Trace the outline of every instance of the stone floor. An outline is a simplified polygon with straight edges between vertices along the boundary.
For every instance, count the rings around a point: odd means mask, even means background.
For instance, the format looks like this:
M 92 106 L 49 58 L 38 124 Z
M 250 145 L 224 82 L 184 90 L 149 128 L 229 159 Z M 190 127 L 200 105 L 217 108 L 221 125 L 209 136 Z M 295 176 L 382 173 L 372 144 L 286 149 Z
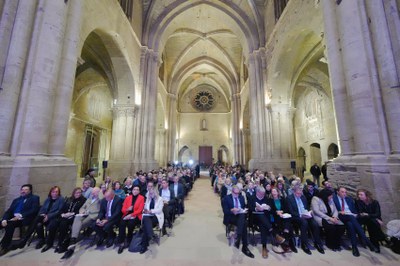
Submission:
M 301 251 L 296 254 L 279 255 L 271 252 L 268 259 L 262 259 L 261 254 L 261 246 L 249 247 L 255 255 L 255 259 L 251 259 L 243 255 L 240 251 L 229 245 L 225 235 L 225 230 L 222 224 L 222 214 L 219 199 L 212 191 L 208 177 L 201 177 L 196 183 L 185 204 L 186 208 L 185 214 L 177 219 L 169 237 L 163 237 L 159 247 L 155 244 L 150 246 L 150 251 L 142 255 L 135 253 L 131 253 L 126 250 L 121 255 L 117 255 L 117 249 L 98 249 L 94 247 L 86 249 L 86 244 L 78 247 L 73 257 L 65 261 L 60 260 L 61 254 L 56 254 L 51 250 L 43 254 L 34 249 L 34 243 L 23 250 L 13 251 L 0 258 L 0 265 L 68 265 L 167 265 L 186 266 L 205 265 L 209 266 L 216 265 L 275 265 L 279 264 L 290 265 L 308 265 L 312 264 L 319 265 L 400 265 L 400 256 L 383 247 L 380 254 L 373 253 L 368 250 L 360 248 L 361 257 L 355 258 L 348 250 L 337 253 L 326 250 L 325 256 L 315 251 L 310 256 Z

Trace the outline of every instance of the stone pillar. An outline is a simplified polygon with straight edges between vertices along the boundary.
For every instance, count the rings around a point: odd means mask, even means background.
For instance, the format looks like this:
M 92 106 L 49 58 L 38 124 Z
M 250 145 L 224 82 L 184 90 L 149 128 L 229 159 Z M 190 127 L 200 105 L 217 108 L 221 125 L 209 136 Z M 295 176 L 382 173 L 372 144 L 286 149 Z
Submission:
M 62 53 L 60 70 L 59 72 L 58 83 L 55 94 L 55 99 L 48 150 L 48 153 L 53 156 L 64 156 L 65 147 L 67 135 L 71 105 L 75 79 L 75 74 L 77 66 L 77 62 L 80 52 L 79 47 L 82 18 L 82 1 L 78 0 L 69 0 L 69 5 L 67 25 L 64 41 L 64 45 Z
M 32 36 L 34 20 L 36 12 L 37 2 L 36 0 L 15 1 L 9 0 L 5 3 L 0 28 L 1 43 L 0 44 L 0 67 L 1 72 L 0 85 L 0 123 L 2 128 L 0 131 L 0 155 L 10 155 L 11 142 L 21 88 L 25 68 Z
M 177 121 L 177 106 L 176 108 L 177 103 L 176 102 L 177 98 L 175 94 L 168 94 L 167 97 L 167 107 L 168 117 L 167 124 L 168 128 L 167 129 L 166 150 L 166 162 L 173 161 L 175 160 L 175 156 L 174 158 L 176 145 Z M 159 162 L 162 166 L 161 162 Z
M 241 98 L 240 94 L 233 94 L 232 97 L 231 101 L 232 101 L 231 105 L 232 111 L 232 130 L 233 152 L 233 156 L 232 160 L 235 164 L 237 161 L 240 165 L 244 164 L 243 155 L 243 145 L 241 133 L 242 128 L 241 127 L 240 123 L 241 105 Z
M 71 21 L 67 20 L 68 11 L 72 6 L 73 1 L 68 2 L 48 0 L 19 0 L 18 7 L 11 35 L 10 45 L 3 77 L 4 91 L 8 94 L 0 97 L 0 109 L 6 108 L 7 121 L 1 121 L 5 129 L 0 132 L 1 152 L 10 156 L 6 158 L 0 158 L 0 181 L 7 190 L 6 198 L 3 202 L 8 205 L 10 200 L 19 194 L 19 187 L 25 183 L 32 183 L 36 194 L 41 196 L 42 201 L 46 198 L 49 187 L 55 184 L 59 185 L 65 194 L 69 194 L 75 185 L 76 173 L 76 165 L 57 151 L 57 157 L 53 157 L 49 144 L 53 125 L 52 122 L 54 111 L 55 96 L 58 90 L 58 82 L 62 80 L 59 72 L 67 69 L 62 67 L 62 58 L 66 53 L 68 44 L 64 44 L 65 33 Z M 79 35 L 79 31 L 70 33 Z M 68 123 L 68 117 L 62 123 Z M 77 11 L 74 8 L 71 12 Z
M 142 170 L 146 171 L 158 168 L 158 163 L 154 160 L 155 153 L 156 115 L 157 93 L 158 65 L 158 53 L 143 46 L 141 57 L 141 70 L 139 83 L 142 90 L 142 102 L 139 108 L 138 117 L 138 123 L 136 127 L 135 144 L 135 152 L 133 166 L 133 171 Z
M 399 30 L 398 15 L 396 3 L 392 1 L 342 1 L 339 5 L 332 1 L 322 1 L 325 21 L 325 31 L 329 69 L 339 136 L 341 153 L 328 167 L 328 176 L 335 183 L 346 186 L 353 196 L 356 189 L 361 187 L 369 189 L 380 202 L 384 220 L 392 219 L 400 215 L 400 208 L 397 203 L 400 199 L 398 194 L 400 175 L 400 159 L 398 155 L 399 141 L 399 112 L 398 108 L 400 100 L 398 86 L 399 82 L 398 57 L 398 34 Z
M 113 122 L 112 135 L 110 155 L 109 166 L 109 174 L 115 178 L 121 178 L 127 176 L 128 174 L 132 174 L 132 162 L 134 147 L 134 135 L 135 115 L 137 110 L 135 106 L 129 105 L 115 104 L 112 110 L 113 112 Z
M 259 49 L 261 50 L 253 51 L 249 56 L 249 91 L 250 111 L 251 119 L 250 123 L 251 131 L 252 157 L 249 163 L 249 169 L 263 169 L 266 167 L 265 162 L 267 155 L 267 137 L 266 126 L 265 103 L 265 73 L 266 69 L 265 54 L 265 49 Z
M 24 81 L 22 87 L 22 92 L 19 102 L 18 115 L 15 127 L 16 128 L 12 146 L 12 152 L 23 156 L 48 155 L 48 148 L 51 125 L 51 115 L 53 111 L 57 81 L 61 63 L 61 57 L 66 26 L 67 7 L 63 1 L 43 0 L 39 2 L 36 14 L 32 40 L 30 48 L 27 66 L 25 70 Z

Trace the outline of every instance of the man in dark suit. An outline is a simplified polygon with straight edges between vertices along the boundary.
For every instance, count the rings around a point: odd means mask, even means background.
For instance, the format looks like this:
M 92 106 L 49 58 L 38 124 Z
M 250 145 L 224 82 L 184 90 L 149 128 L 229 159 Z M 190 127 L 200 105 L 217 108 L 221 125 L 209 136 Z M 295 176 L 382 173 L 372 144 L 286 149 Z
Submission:
M 5 228 L 5 233 L 3 238 L 1 241 L 1 245 L 0 256 L 6 254 L 9 250 L 12 239 L 13 234 L 16 227 L 29 226 L 32 222 L 36 215 L 40 207 L 40 200 L 38 196 L 32 194 L 32 184 L 26 184 L 21 186 L 20 193 L 20 197 L 14 199 L 7 211 L 4 214 L 1 223 L 0 229 Z
M 352 250 L 353 256 L 360 257 L 359 251 L 357 247 L 357 235 L 367 244 L 371 251 L 376 251 L 376 249 L 370 241 L 366 236 L 362 228 L 356 218 L 357 218 L 358 213 L 355 206 L 353 199 L 347 196 L 347 191 L 345 187 L 340 187 L 337 192 L 333 199 L 337 209 L 339 212 L 339 218 L 345 225 L 351 241 L 352 246 Z
M 175 196 L 175 192 L 166 179 L 161 180 L 161 187 L 160 185 L 159 193 L 160 197 L 162 197 L 164 205 L 163 207 L 163 211 L 165 220 L 169 223 L 169 227 L 172 228 L 172 225 L 174 217 L 172 217 L 176 208 L 176 204 L 177 200 Z M 164 235 L 167 234 L 166 229 L 166 223 L 164 223 L 163 228 L 162 230 Z
M 287 199 L 289 212 L 292 216 L 292 222 L 300 227 L 301 237 L 301 247 L 305 253 L 311 255 L 311 251 L 308 247 L 308 229 L 310 228 L 312 232 L 314 240 L 314 246 L 321 254 L 325 254 L 324 253 L 323 245 L 320 238 L 320 231 L 318 225 L 312 217 L 312 215 L 309 211 L 309 207 L 307 201 L 305 197 L 302 193 L 302 186 L 295 186 L 293 189 L 293 194 L 289 195 Z
M 242 252 L 247 256 L 251 258 L 255 258 L 248 248 L 247 233 L 247 229 L 245 209 L 245 201 L 243 196 L 241 195 L 239 187 L 235 185 L 232 188 L 232 193 L 224 198 L 222 203 L 224 215 L 224 224 L 227 225 L 231 224 L 236 225 L 237 229 L 237 239 L 234 244 L 237 249 L 240 245 L 240 241 L 242 241 Z
M 101 246 L 103 243 L 106 236 L 107 240 L 106 247 L 112 247 L 115 236 L 113 229 L 114 226 L 118 226 L 122 214 L 121 212 L 123 200 L 120 197 L 116 196 L 113 190 L 109 190 L 105 192 L 104 198 L 100 201 L 100 210 L 96 222 L 95 230 L 96 232 L 97 246 Z
M 179 215 L 184 213 L 184 198 L 185 194 L 183 185 L 180 182 L 180 177 L 176 175 L 176 176 L 173 177 L 173 184 L 170 185 L 170 191 L 171 189 L 174 193 L 175 204 L 176 204 Z

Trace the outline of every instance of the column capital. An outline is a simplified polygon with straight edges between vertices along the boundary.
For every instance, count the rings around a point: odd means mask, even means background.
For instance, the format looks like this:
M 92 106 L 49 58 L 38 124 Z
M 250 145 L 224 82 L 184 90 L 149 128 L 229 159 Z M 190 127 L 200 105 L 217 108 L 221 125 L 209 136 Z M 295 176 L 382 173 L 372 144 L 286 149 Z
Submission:
M 113 118 L 115 119 L 122 116 L 131 117 L 136 117 L 137 111 L 138 113 L 138 108 L 137 106 L 129 105 L 114 105 L 114 106 L 112 109 L 113 114 Z

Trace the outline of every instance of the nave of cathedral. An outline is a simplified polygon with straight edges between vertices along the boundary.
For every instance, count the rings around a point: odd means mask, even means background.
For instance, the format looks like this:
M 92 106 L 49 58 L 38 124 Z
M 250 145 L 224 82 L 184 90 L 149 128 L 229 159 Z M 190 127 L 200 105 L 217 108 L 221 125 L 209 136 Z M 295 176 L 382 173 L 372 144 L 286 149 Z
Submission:
M 353 197 L 357 188 L 369 189 L 380 203 L 384 222 L 400 218 L 400 107 L 400 0 L 42 0 L 0 0 L 0 213 L 4 211 L 19 194 L 21 185 L 30 183 L 43 203 L 51 186 L 58 185 L 67 196 L 76 186 L 80 186 L 88 169 L 95 169 L 97 183 L 101 184 L 107 175 L 119 181 L 142 170 L 147 172 L 169 164 L 208 167 L 216 162 L 242 165 L 251 171 L 258 169 L 306 179 L 311 177 L 310 166 L 327 164 L 327 177 L 336 186 L 344 186 Z

